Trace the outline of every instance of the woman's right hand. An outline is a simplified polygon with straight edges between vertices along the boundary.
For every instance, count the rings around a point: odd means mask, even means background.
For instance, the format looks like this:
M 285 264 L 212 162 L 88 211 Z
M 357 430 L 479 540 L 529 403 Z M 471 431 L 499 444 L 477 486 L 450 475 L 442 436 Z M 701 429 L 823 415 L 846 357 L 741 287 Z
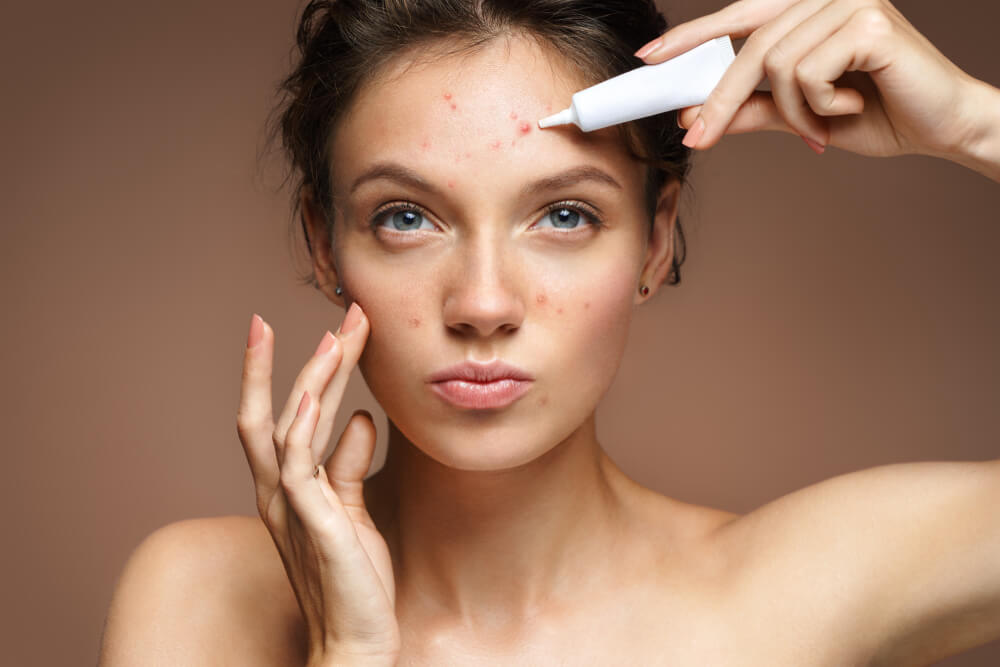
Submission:
M 274 334 L 258 315 L 253 317 L 244 360 L 237 429 L 253 475 L 258 510 L 277 547 L 308 628 L 310 666 L 363 664 L 394 665 L 400 649 L 400 636 L 395 611 L 395 591 L 392 565 L 387 546 L 367 511 L 363 495 L 363 481 L 372 459 L 376 438 L 371 416 L 363 410 L 354 412 L 326 465 L 318 465 L 333 430 L 333 421 L 351 371 L 356 364 L 369 334 L 369 322 L 355 301 L 336 336 L 327 331 L 315 353 L 297 377 L 290 396 L 276 424 L 272 421 L 271 384 Z

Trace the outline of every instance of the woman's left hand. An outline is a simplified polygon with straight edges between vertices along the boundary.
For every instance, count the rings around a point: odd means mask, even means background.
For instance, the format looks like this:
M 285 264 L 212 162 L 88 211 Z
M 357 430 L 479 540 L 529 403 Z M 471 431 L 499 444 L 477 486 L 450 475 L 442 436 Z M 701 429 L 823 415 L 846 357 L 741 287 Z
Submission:
M 820 153 L 828 144 L 863 155 L 884 156 L 917 153 L 953 159 L 970 153 L 992 119 L 985 116 L 991 88 L 965 73 L 932 45 L 886 0 L 740 0 L 714 13 L 674 27 L 652 43 L 659 45 L 641 55 L 648 64 L 659 63 L 720 35 L 749 38 L 704 104 L 682 110 L 680 125 L 690 128 L 684 144 L 701 149 L 712 147 L 724 134 L 776 129 L 799 134 Z M 754 91 L 766 74 L 771 84 L 771 92 Z

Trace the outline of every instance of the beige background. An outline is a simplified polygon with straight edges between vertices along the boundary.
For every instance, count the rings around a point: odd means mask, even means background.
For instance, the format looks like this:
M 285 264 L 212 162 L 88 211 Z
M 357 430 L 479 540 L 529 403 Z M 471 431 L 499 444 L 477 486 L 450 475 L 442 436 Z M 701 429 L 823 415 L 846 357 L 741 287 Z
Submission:
M 117 576 L 133 548 L 155 528 L 183 518 L 255 513 L 251 479 L 234 427 L 240 365 L 250 314 L 260 312 L 277 331 L 275 399 L 282 406 L 295 376 L 326 328 L 336 328 L 342 313 L 294 278 L 306 266 L 287 238 L 289 211 L 273 169 L 257 170 L 255 159 L 273 86 L 285 70 L 299 2 L 103 1 L 7 4 L 0 24 L 3 148 L 0 240 L 6 467 L 0 506 L 4 508 L 2 663 L 17 666 L 93 664 L 105 614 Z M 796 136 L 774 133 L 734 136 L 695 158 L 694 191 L 682 204 L 690 251 L 682 282 L 639 310 L 623 366 L 599 413 L 600 435 L 611 455 L 637 480 L 672 497 L 744 513 L 778 496 L 838 474 L 897 461 L 982 460 L 1000 456 L 1000 353 L 999 185 L 952 163 L 921 157 L 870 159 L 832 149 L 818 157 Z M 1000 62 L 993 47 L 1000 11 L 994 3 L 925 1 L 898 3 L 909 20 L 960 67 L 1000 86 Z M 688 20 L 725 4 L 690 0 L 666 5 L 671 23 Z M 1000 643 L 945 662 L 950 666 L 995 665 L 1000 659 Z M 384 420 L 357 376 L 343 410 L 368 407 Z

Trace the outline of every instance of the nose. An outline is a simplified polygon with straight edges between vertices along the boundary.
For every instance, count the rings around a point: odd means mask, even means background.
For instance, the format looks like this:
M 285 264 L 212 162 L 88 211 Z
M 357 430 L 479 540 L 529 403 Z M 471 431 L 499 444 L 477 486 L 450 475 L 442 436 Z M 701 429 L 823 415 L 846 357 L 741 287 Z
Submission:
M 445 296 L 444 311 L 444 322 L 452 330 L 467 336 L 475 335 L 488 337 L 498 332 L 512 332 L 521 326 L 525 312 L 525 307 L 518 288 L 518 279 L 508 261 L 504 258 L 500 242 L 483 233 L 461 255 L 461 259 L 457 262 Z

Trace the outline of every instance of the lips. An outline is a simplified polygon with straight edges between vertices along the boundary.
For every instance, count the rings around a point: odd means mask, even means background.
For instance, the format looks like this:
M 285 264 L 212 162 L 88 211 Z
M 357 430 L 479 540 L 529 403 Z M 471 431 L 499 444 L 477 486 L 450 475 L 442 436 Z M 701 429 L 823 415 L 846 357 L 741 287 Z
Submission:
M 467 361 L 451 366 L 432 375 L 428 380 L 430 388 L 439 396 L 456 407 L 471 409 L 492 409 L 504 407 L 514 402 L 529 390 L 533 381 L 532 375 L 517 367 L 498 360 L 485 364 Z

